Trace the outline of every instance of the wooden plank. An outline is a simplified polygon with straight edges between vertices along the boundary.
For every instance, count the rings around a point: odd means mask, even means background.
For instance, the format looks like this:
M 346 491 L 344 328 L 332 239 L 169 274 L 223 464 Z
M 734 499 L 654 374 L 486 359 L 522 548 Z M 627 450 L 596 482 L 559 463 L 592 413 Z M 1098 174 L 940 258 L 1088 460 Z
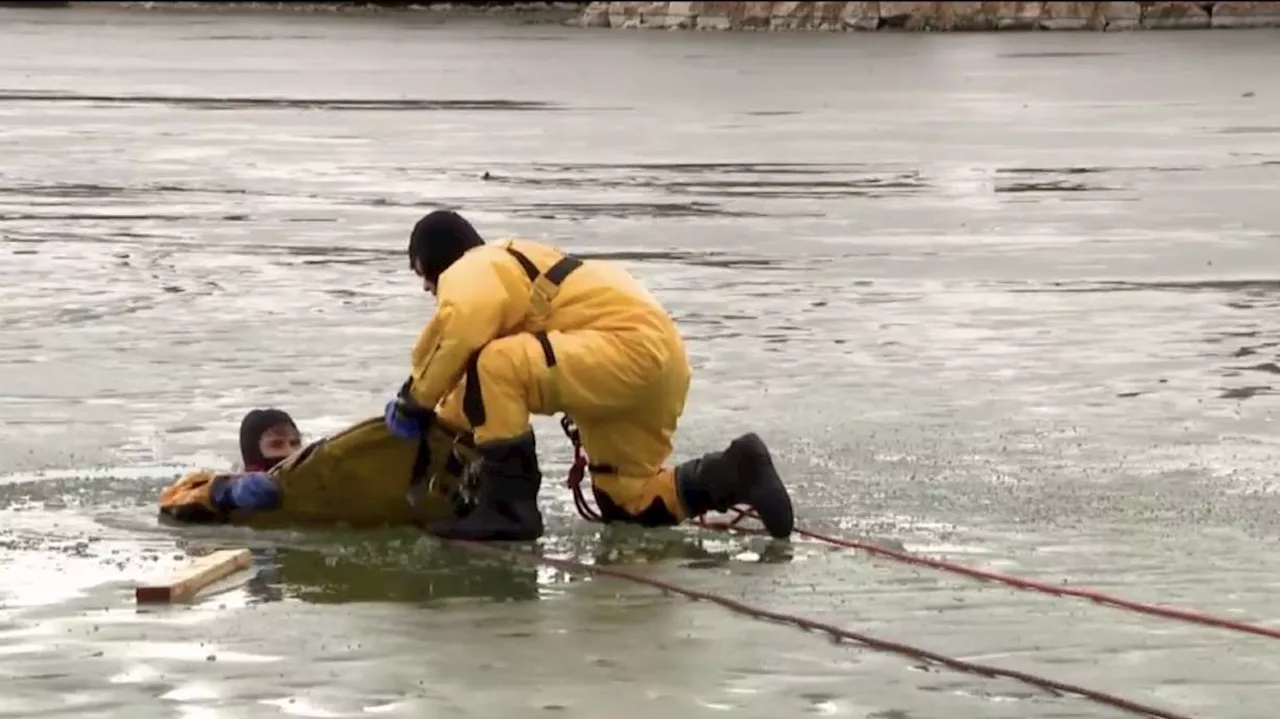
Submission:
M 169 602 L 190 599 L 202 589 L 236 572 L 250 566 L 252 555 L 248 548 L 241 549 L 219 550 L 197 558 L 168 582 L 152 584 L 141 584 L 135 588 L 135 596 L 138 603 Z

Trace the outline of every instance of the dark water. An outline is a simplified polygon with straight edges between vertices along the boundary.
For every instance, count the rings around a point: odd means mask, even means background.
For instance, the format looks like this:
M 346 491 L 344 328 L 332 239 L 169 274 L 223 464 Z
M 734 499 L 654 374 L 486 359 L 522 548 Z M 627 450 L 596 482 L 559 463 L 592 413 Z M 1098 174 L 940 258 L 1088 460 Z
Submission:
M 411 222 L 435 205 L 460 206 L 488 235 L 523 234 L 626 263 L 671 307 L 685 329 L 698 373 L 678 449 L 681 459 L 755 428 L 772 444 L 794 490 L 802 523 L 996 569 L 1274 624 L 1280 499 L 1273 471 L 1280 348 L 1280 93 L 1272 32 L 895 36 L 592 32 L 530 26 L 357 18 L 0 11 L 0 281 L 0 716 L 133 717 L 416 716 L 837 716 L 882 719 L 1120 717 L 1082 700 L 940 670 L 613 581 L 589 581 L 444 550 L 412 534 L 177 533 L 154 526 L 154 491 L 184 466 L 228 466 L 240 415 L 267 402 L 290 408 L 313 437 L 377 412 L 405 375 L 411 341 L 431 311 L 401 256 Z M 760 540 L 681 532 L 603 532 L 576 519 L 564 488 L 545 489 L 551 534 L 541 551 L 644 566 L 641 571 L 967 659 L 1044 674 L 1197 717 L 1270 719 L 1280 688 L 1275 642 L 995 587 L 798 541 L 774 562 Z M 132 581 L 209 542 L 255 546 L 258 576 L 187 610 L 135 612 Z M 568 449 L 544 421 L 545 469 L 562 472 Z

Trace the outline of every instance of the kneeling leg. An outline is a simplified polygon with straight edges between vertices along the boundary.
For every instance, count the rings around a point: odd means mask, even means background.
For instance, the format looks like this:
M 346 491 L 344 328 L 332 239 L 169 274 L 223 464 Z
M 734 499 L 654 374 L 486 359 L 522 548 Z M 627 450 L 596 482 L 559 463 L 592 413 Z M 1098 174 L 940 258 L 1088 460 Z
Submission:
M 531 412 L 545 412 L 543 397 L 547 371 L 541 343 L 532 334 L 519 334 L 495 340 L 484 347 L 468 367 L 461 391 L 446 398 L 441 415 L 450 426 L 465 418 L 466 427 L 450 427 L 455 430 L 468 429 L 472 431 L 479 461 L 467 468 L 463 483 L 474 488 L 473 509 L 464 516 L 443 519 L 427 524 L 428 532 L 444 538 L 480 541 L 529 541 L 539 538 L 544 532 L 543 518 L 536 504 L 542 477 L 538 463 L 535 439 L 529 420 Z M 461 398 L 461 413 L 455 408 Z
M 592 463 L 592 486 L 605 522 L 624 521 L 646 526 L 670 525 L 713 511 L 726 511 L 736 505 L 747 505 L 756 511 L 768 532 L 775 538 L 787 538 L 794 529 L 793 508 L 789 494 L 775 468 L 768 448 L 758 434 L 749 433 L 736 438 L 724 450 L 708 453 L 670 468 L 663 465 L 671 450 L 671 431 L 656 431 L 643 424 L 628 422 L 597 424 L 579 424 L 584 447 Z

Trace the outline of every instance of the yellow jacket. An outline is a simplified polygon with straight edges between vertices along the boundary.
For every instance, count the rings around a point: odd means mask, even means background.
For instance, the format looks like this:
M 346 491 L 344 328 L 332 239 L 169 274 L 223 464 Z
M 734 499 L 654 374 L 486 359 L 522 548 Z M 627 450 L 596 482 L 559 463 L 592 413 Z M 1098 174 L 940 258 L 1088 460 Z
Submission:
M 468 251 L 437 278 L 437 311 L 420 335 L 412 351 L 412 398 L 423 407 L 434 407 L 461 379 L 471 356 L 493 339 L 523 332 L 593 329 L 653 336 L 656 351 L 676 329 L 668 313 L 640 282 L 618 264 L 590 259 L 568 275 L 546 307 L 537 300 L 543 277 L 534 284 L 512 249 L 527 258 L 543 274 L 565 255 L 551 245 L 525 240 L 509 240 L 503 243 L 491 243 Z

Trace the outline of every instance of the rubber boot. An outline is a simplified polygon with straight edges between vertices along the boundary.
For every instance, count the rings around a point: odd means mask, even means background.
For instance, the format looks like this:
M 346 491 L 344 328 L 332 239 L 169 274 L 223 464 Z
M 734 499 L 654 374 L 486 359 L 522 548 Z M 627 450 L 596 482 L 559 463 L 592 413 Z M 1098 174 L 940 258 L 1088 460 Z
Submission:
M 773 464 L 769 449 L 756 433 L 748 433 L 733 440 L 725 451 L 709 453 L 700 458 L 683 463 L 675 468 L 678 491 L 689 515 L 695 517 L 712 510 L 723 512 L 738 504 L 748 505 L 755 510 L 766 529 L 774 538 L 783 539 L 788 538 L 794 528 L 793 508 L 789 495 Z
M 443 538 L 479 541 L 534 541 L 544 534 L 543 519 L 536 502 L 542 480 L 537 460 L 534 434 L 530 432 L 514 439 L 476 447 L 481 457 L 476 469 L 474 508 L 463 516 L 438 520 L 427 525 L 427 532 Z

